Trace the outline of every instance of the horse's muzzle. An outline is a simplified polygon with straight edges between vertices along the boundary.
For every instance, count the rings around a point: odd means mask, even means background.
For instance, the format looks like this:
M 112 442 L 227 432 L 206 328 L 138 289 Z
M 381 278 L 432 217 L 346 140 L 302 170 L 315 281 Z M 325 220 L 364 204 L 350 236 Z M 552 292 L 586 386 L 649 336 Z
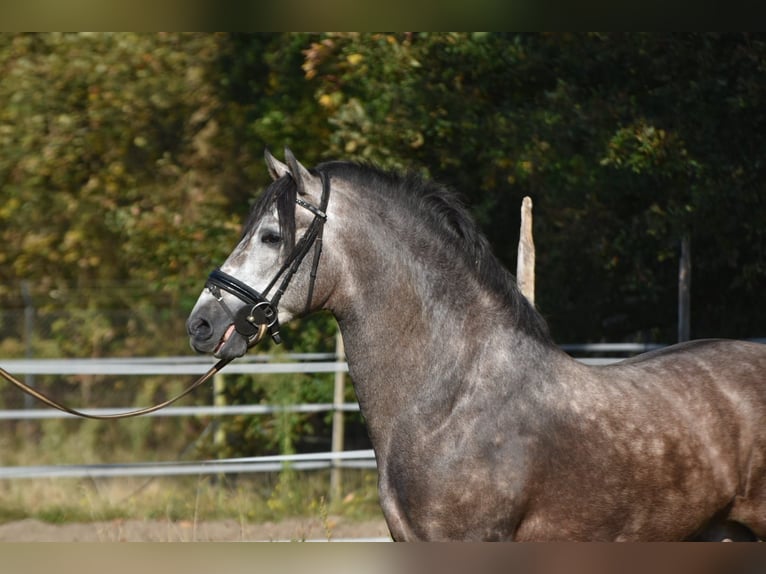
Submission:
M 244 355 L 248 349 L 254 346 L 261 341 L 268 331 L 268 325 L 264 324 L 258 325 L 245 336 L 237 329 L 235 324 L 229 323 L 222 329 L 216 329 L 211 322 L 204 315 L 194 313 L 187 322 L 187 330 L 190 340 L 190 345 L 196 352 L 212 354 L 218 358 L 222 358 L 230 360 Z
M 212 338 L 214 330 L 209 321 L 202 317 L 190 317 L 187 323 L 187 331 L 190 337 L 190 341 L 193 348 L 202 352 L 205 352 L 196 347 L 203 344 Z

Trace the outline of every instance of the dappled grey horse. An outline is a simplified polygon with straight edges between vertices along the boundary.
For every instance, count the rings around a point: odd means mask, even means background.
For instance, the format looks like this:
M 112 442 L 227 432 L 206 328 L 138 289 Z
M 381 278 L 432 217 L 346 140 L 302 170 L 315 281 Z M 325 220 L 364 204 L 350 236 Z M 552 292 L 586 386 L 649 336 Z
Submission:
M 238 245 L 220 268 L 213 272 L 187 322 L 192 348 L 224 358 L 236 358 L 267 333 L 279 340 L 279 324 L 323 308 L 335 315 L 344 338 L 350 372 L 378 462 L 380 503 L 395 540 L 676 540 L 724 536 L 766 536 L 766 344 L 708 339 L 679 345 L 602 367 L 586 366 L 565 355 L 551 340 L 544 320 L 518 291 L 513 277 L 500 264 L 453 193 L 413 175 L 396 174 L 348 162 L 329 162 L 307 171 L 287 149 L 285 164 L 265 154 L 273 181 L 256 204 Z

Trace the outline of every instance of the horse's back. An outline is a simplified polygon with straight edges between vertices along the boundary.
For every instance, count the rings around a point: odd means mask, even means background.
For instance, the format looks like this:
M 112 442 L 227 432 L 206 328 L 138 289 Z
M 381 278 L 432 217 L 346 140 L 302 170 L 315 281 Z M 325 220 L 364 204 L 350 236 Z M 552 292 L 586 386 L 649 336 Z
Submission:
M 766 344 L 746 341 L 723 339 L 704 339 L 681 343 L 642 354 L 622 361 L 614 365 L 615 370 L 627 372 L 643 371 L 650 377 L 661 377 L 671 383 L 678 380 L 680 384 L 695 384 L 699 382 L 710 381 L 728 386 L 746 388 L 749 392 L 766 400 Z
M 751 341 L 728 339 L 699 339 L 672 345 L 643 353 L 620 362 L 621 365 L 640 363 L 652 360 L 659 360 L 682 356 L 705 356 L 714 357 L 725 356 L 750 357 L 762 363 L 766 363 L 766 344 Z
M 706 339 L 682 343 L 636 356 L 607 368 L 606 372 L 613 373 L 616 382 L 624 384 L 634 384 L 643 389 L 645 398 L 651 401 L 651 397 L 677 399 L 674 404 L 679 408 L 693 410 L 701 407 L 724 416 L 720 424 L 735 423 L 739 432 L 748 427 L 763 440 L 766 449 L 766 427 L 762 424 L 766 419 L 766 345 L 753 342 L 722 339 Z

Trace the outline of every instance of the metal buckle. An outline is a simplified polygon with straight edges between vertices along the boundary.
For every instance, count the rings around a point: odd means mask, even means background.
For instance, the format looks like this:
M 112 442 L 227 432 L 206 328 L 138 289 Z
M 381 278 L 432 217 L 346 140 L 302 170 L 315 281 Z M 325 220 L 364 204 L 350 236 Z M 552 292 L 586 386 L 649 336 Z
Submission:
M 327 220 L 327 214 L 315 206 L 305 201 L 300 198 L 296 198 L 296 203 L 302 207 L 306 209 L 312 213 L 317 217 L 325 221 Z

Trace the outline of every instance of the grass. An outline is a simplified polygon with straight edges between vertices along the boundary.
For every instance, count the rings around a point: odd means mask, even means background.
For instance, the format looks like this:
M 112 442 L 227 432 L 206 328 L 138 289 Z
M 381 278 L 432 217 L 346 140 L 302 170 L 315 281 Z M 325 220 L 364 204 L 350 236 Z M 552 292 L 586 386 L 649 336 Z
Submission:
M 306 517 L 317 518 L 327 525 L 329 515 L 339 515 L 351 520 L 362 520 L 380 517 L 374 471 L 344 470 L 344 496 L 338 501 L 328 501 L 329 472 L 323 471 L 274 473 L 231 477 L 204 476 L 194 477 L 162 477 L 147 479 L 121 478 L 95 479 L 16 479 L 0 481 L 0 522 L 31 518 L 57 524 L 69 522 L 95 522 L 122 519 L 181 521 L 196 523 L 207 520 L 234 519 L 241 523 L 275 522 L 292 517 Z
M 208 520 L 234 519 L 241 523 L 278 522 L 291 517 L 309 517 L 327 522 L 330 514 L 350 520 L 380 519 L 375 470 L 343 470 L 343 491 L 338 500 L 329 500 L 330 470 L 300 472 L 288 469 L 280 472 L 232 475 L 209 475 L 147 478 L 65 478 L 0 480 L 0 523 L 30 518 L 57 524 L 72 522 L 96 522 L 123 519 L 178 521 L 197 523 Z M 49 420 L 31 429 L 19 425 L 0 434 L 0 466 L 21 466 L 59 464 L 130 462 L 153 460 L 181 460 L 185 445 L 163 443 L 151 450 L 128 439 L 139 434 L 134 427 L 147 421 L 117 423 L 126 425 L 119 436 L 114 424 L 101 425 L 88 421 Z M 163 436 L 172 436 L 172 428 L 168 428 Z M 152 434 L 157 437 L 156 422 Z

